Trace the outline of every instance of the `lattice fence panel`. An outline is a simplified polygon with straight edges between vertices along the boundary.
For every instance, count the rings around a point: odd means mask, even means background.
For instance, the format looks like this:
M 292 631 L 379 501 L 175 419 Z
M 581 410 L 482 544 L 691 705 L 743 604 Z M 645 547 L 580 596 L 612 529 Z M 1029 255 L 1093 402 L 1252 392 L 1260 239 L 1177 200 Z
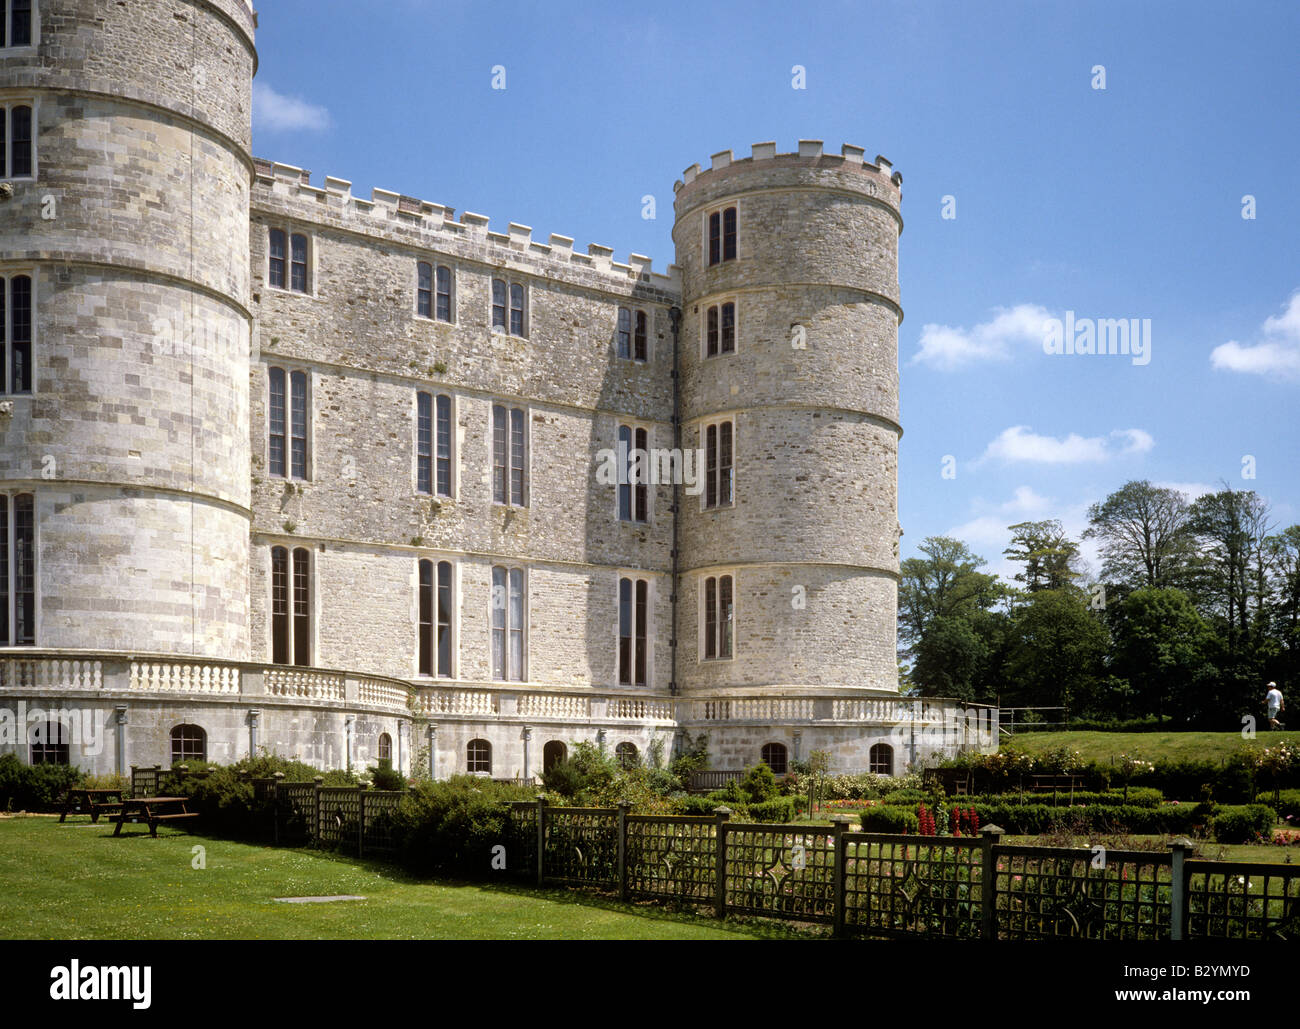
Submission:
M 1300 869 L 1295 866 L 1262 864 L 1234 864 L 1229 871 L 1214 862 L 1187 861 L 1185 865 L 1188 887 L 1187 938 L 1203 938 L 1300 941 Z
M 536 803 L 516 802 L 507 806 L 506 849 L 506 870 L 508 874 L 524 877 L 535 876 L 537 855 L 537 827 L 538 807 Z
M 320 791 L 319 816 L 317 842 L 327 846 L 350 845 L 355 846 L 361 812 L 360 790 L 348 787 L 322 787 Z
M 293 846 L 305 845 L 315 838 L 317 827 L 316 787 L 314 783 L 280 782 L 276 788 L 277 839 L 282 844 Z
M 812 922 L 829 922 L 833 920 L 835 895 L 833 837 L 830 831 L 793 831 L 787 827 L 751 824 L 736 824 L 727 827 L 725 900 L 729 911 Z
M 163 774 L 162 770 L 153 768 L 139 768 L 133 767 L 131 774 L 131 794 L 133 798 L 140 798 L 158 796 L 160 779 Z
M 1109 851 L 1097 855 L 1089 851 L 1000 846 L 995 849 L 996 864 L 995 889 L 998 938 L 1037 939 L 1064 938 L 1150 940 L 1171 938 L 1171 857 L 1167 854 Z
M 627 821 L 626 861 L 629 891 L 632 896 L 674 899 L 684 902 L 711 904 L 715 901 L 717 840 L 715 819 L 709 817 L 667 816 L 628 816 Z
M 845 926 L 850 932 L 886 936 L 929 936 L 971 939 L 980 936 L 982 873 L 980 841 L 973 839 L 845 834 Z
M 570 883 L 603 886 L 617 885 L 618 818 L 616 811 L 598 809 L 566 808 L 546 810 L 543 867 L 545 878 Z
M 402 799 L 406 795 L 405 791 L 368 791 L 361 794 L 364 817 L 363 828 L 363 843 L 366 854 L 390 853 L 394 852 L 392 820 Z

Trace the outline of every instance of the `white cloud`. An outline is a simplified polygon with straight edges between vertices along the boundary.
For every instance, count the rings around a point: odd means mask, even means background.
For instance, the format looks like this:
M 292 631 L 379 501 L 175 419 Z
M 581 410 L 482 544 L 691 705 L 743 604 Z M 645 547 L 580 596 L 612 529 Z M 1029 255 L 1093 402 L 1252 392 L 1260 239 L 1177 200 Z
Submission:
M 1140 429 L 1113 430 L 1108 436 L 1085 437 L 1072 433 L 1062 439 L 1033 433 L 1029 426 L 1009 427 L 991 442 L 976 463 L 994 459 L 1007 463 L 1024 462 L 1047 464 L 1071 464 L 1106 461 L 1115 457 L 1148 452 L 1154 447 L 1154 439 L 1150 434 Z
M 324 107 L 278 93 L 270 85 L 255 82 L 253 86 L 253 120 L 255 127 L 275 131 L 322 131 L 330 126 L 330 116 L 328 110 Z
M 1189 482 L 1159 481 L 1151 483 L 1156 487 L 1176 490 L 1186 495 L 1189 501 L 1193 501 L 1202 496 L 1215 493 L 1222 489 L 1222 486 L 1216 486 L 1204 483 Z
M 1010 359 L 1012 348 L 1031 344 L 1041 347 L 1044 336 L 1044 322 L 1052 316 L 1040 305 L 1021 304 L 1011 308 L 997 308 L 991 320 L 969 328 L 927 324 L 922 327 L 919 351 L 910 362 L 928 364 L 940 370 L 949 371 L 976 363 Z
M 975 553 L 986 559 L 988 563 L 982 570 L 998 576 L 1011 585 L 1022 567 L 1003 556 L 1002 552 L 1010 543 L 1009 527 L 1017 522 L 1055 519 L 1061 521 L 1065 535 L 1079 545 L 1080 569 L 1088 579 L 1100 565 L 1098 542 L 1081 538 L 1089 523 L 1087 517 L 1088 502 L 1084 501 L 1068 504 L 1038 494 L 1029 486 L 1019 486 L 1008 501 L 993 505 L 976 499 L 973 506 L 976 510 L 994 508 L 990 513 L 982 513 L 945 531 L 943 535 L 963 541 Z
M 1215 347 L 1211 354 L 1211 365 L 1216 369 L 1252 374 L 1269 375 L 1300 379 L 1300 291 L 1291 297 L 1285 310 L 1280 316 L 1270 317 L 1263 323 L 1262 330 L 1265 340 L 1254 344 L 1243 344 L 1232 340 Z

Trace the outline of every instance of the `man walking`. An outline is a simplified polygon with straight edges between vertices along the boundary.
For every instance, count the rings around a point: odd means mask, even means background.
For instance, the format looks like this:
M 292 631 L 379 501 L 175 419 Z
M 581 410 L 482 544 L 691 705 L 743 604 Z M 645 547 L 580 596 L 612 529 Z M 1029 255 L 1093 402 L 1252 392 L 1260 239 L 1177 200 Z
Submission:
M 1284 728 L 1283 724 L 1278 721 L 1277 715 L 1285 709 L 1283 697 L 1275 682 L 1269 682 L 1266 700 L 1270 728 L 1275 729 Z

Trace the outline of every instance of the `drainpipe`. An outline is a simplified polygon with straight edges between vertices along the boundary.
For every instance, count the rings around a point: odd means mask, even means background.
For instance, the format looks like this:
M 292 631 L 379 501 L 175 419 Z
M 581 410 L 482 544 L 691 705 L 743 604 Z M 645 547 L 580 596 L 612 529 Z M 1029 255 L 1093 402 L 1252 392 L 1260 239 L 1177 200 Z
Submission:
M 256 709 L 251 709 L 248 713 L 249 753 L 250 759 L 256 758 L 258 745 L 258 733 L 260 714 L 260 710 Z
M 438 755 L 437 746 L 437 725 L 434 723 L 430 723 L 427 728 L 429 748 L 429 773 L 430 779 L 437 780 L 437 759 Z
M 350 773 L 352 770 L 352 747 L 353 729 L 355 718 L 354 714 L 345 716 L 345 732 L 346 736 L 345 745 L 346 771 Z
M 676 696 L 679 691 L 677 675 L 678 639 L 679 545 L 680 498 L 680 472 L 684 466 L 684 453 L 682 449 L 682 431 L 680 415 L 679 338 L 682 310 L 674 305 L 669 311 L 673 341 L 673 368 L 672 373 L 673 407 L 672 417 L 673 433 L 673 446 L 679 457 L 679 472 L 672 485 L 673 496 L 672 511 L 673 519 L 671 559 L 671 626 L 670 649 L 671 659 L 670 694 Z
M 116 774 L 123 776 L 128 774 L 126 763 L 126 747 L 125 728 L 127 724 L 127 705 L 117 705 L 115 709 L 115 726 Z

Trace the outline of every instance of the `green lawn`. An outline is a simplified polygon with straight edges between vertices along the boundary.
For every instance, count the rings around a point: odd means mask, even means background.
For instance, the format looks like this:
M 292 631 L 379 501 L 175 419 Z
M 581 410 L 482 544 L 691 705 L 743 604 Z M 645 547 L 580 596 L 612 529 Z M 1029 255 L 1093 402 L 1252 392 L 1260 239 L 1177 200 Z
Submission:
M 79 818 L 60 826 L 54 818 L 0 818 L 0 939 L 358 939 L 381 938 L 458 939 L 742 939 L 799 937 L 783 925 L 669 913 L 656 906 L 620 904 L 587 894 L 504 884 L 474 885 L 416 881 L 394 868 L 315 851 L 239 844 L 162 828 L 157 840 L 144 835 L 111 836 L 111 828 Z M 278 904 L 272 898 L 356 894 L 367 900 L 317 904 Z M 206 870 L 191 868 L 193 846 L 206 847 Z
M 1079 752 L 1084 759 L 1107 763 L 1123 754 L 1154 762 L 1162 758 L 1173 760 L 1197 759 L 1219 761 L 1226 758 L 1242 746 L 1260 748 L 1285 741 L 1300 746 L 1300 732 L 1259 732 L 1254 740 L 1243 740 L 1239 732 L 1159 732 L 1115 733 L 1095 731 L 1062 731 L 1058 732 L 1020 733 L 1002 739 L 1001 749 L 1039 755 L 1062 747 Z

